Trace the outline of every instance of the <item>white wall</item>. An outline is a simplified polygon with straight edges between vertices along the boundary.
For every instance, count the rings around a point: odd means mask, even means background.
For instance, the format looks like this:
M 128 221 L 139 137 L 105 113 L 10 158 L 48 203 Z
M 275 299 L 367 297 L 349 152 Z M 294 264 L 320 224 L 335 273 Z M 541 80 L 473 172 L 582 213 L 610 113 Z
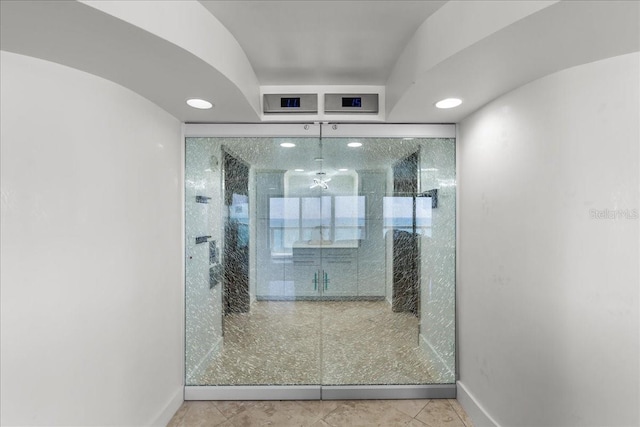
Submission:
M 470 397 L 500 426 L 628 426 L 640 424 L 638 413 L 639 263 L 638 237 L 639 161 L 639 55 L 635 53 L 568 69 L 533 82 L 499 98 L 464 120 L 459 126 L 460 237 L 458 283 L 459 342 L 461 398 L 473 415 L 478 413 Z M 634 218 L 596 219 L 592 217 L 605 210 L 627 212 Z M 487 419 L 476 418 L 476 425 L 489 424 Z
M 10 53 L 1 52 L 1 310 L 1 425 L 135 425 L 164 424 L 182 401 L 182 323 L 180 123 L 160 108 L 130 91 L 100 78 L 49 62 Z

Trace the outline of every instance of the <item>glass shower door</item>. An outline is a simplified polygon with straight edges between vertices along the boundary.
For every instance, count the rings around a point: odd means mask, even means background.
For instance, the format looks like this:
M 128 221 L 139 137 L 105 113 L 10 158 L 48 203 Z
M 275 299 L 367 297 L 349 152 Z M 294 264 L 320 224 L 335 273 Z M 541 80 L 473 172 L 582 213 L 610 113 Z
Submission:
M 323 126 L 323 136 L 241 137 L 187 137 L 185 182 L 186 190 L 186 378 L 188 399 L 234 399 L 386 398 L 451 397 L 455 391 L 455 142 L 454 138 L 385 137 L 338 135 L 342 125 Z
M 322 225 L 320 201 L 307 191 L 310 185 L 296 180 L 300 170 L 315 165 L 312 154 L 318 151 L 319 139 L 314 137 L 222 138 L 186 138 L 185 200 L 186 290 L 186 383 L 193 396 L 215 396 L 227 398 L 245 387 L 258 390 L 274 386 L 299 387 L 295 394 L 301 398 L 320 398 L 321 364 L 320 309 L 310 303 L 320 291 L 320 277 L 306 274 L 294 265 L 293 251 L 303 238 L 309 240 Z M 302 260 L 300 266 L 308 271 L 319 262 Z M 277 396 L 271 388 L 268 395 Z M 283 167 L 284 163 L 297 166 Z
M 389 386 L 455 383 L 455 293 L 455 145 L 453 139 L 416 138 L 324 137 L 322 143 L 325 175 L 331 180 L 322 193 L 333 201 L 329 243 L 322 247 L 321 256 L 324 280 L 328 283 L 322 308 L 322 375 L 323 393 L 340 397 L 345 386 Z

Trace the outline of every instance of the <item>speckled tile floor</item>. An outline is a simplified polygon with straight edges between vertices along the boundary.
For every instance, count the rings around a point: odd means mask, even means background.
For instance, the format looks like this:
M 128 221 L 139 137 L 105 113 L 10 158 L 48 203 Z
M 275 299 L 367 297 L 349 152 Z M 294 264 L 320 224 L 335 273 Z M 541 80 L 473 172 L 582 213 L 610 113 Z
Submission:
M 208 426 L 231 427 L 272 426 L 283 427 L 295 426 L 336 427 L 378 426 L 383 427 L 405 426 L 414 427 L 472 427 L 472 423 L 456 400 L 439 399 L 427 400 L 367 400 L 345 401 L 195 401 L 185 402 L 167 426 L 174 427 Z
M 250 313 L 225 316 L 223 350 L 197 378 L 190 378 L 189 385 L 266 385 L 317 384 L 334 385 L 357 384 L 411 384 L 450 383 L 454 380 L 436 371 L 419 346 L 418 333 L 418 319 L 410 313 L 394 313 L 385 301 L 357 301 L 323 302 L 313 301 L 277 302 L 265 301 L 252 304 Z

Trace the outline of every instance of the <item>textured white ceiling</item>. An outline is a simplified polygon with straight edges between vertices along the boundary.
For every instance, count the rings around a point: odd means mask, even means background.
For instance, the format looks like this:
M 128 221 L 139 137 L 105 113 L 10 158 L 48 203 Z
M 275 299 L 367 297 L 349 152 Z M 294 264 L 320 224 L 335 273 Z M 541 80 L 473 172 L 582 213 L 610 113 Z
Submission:
M 413 34 L 426 19 L 443 5 L 446 1 L 396 1 L 200 1 L 235 37 L 247 55 L 261 85 L 384 85 L 398 57 Z

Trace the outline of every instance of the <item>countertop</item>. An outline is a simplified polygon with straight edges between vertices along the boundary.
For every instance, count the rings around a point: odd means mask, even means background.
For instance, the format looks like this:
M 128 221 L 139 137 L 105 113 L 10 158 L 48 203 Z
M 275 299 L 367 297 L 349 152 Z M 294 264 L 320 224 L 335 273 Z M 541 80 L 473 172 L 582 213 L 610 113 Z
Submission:
M 311 248 L 320 248 L 324 249 L 339 248 L 358 248 L 360 242 L 356 239 L 351 240 L 342 240 L 336 241 L 322 240 L 298 241 L 294 242 L 293 247 L 294 249 Z

